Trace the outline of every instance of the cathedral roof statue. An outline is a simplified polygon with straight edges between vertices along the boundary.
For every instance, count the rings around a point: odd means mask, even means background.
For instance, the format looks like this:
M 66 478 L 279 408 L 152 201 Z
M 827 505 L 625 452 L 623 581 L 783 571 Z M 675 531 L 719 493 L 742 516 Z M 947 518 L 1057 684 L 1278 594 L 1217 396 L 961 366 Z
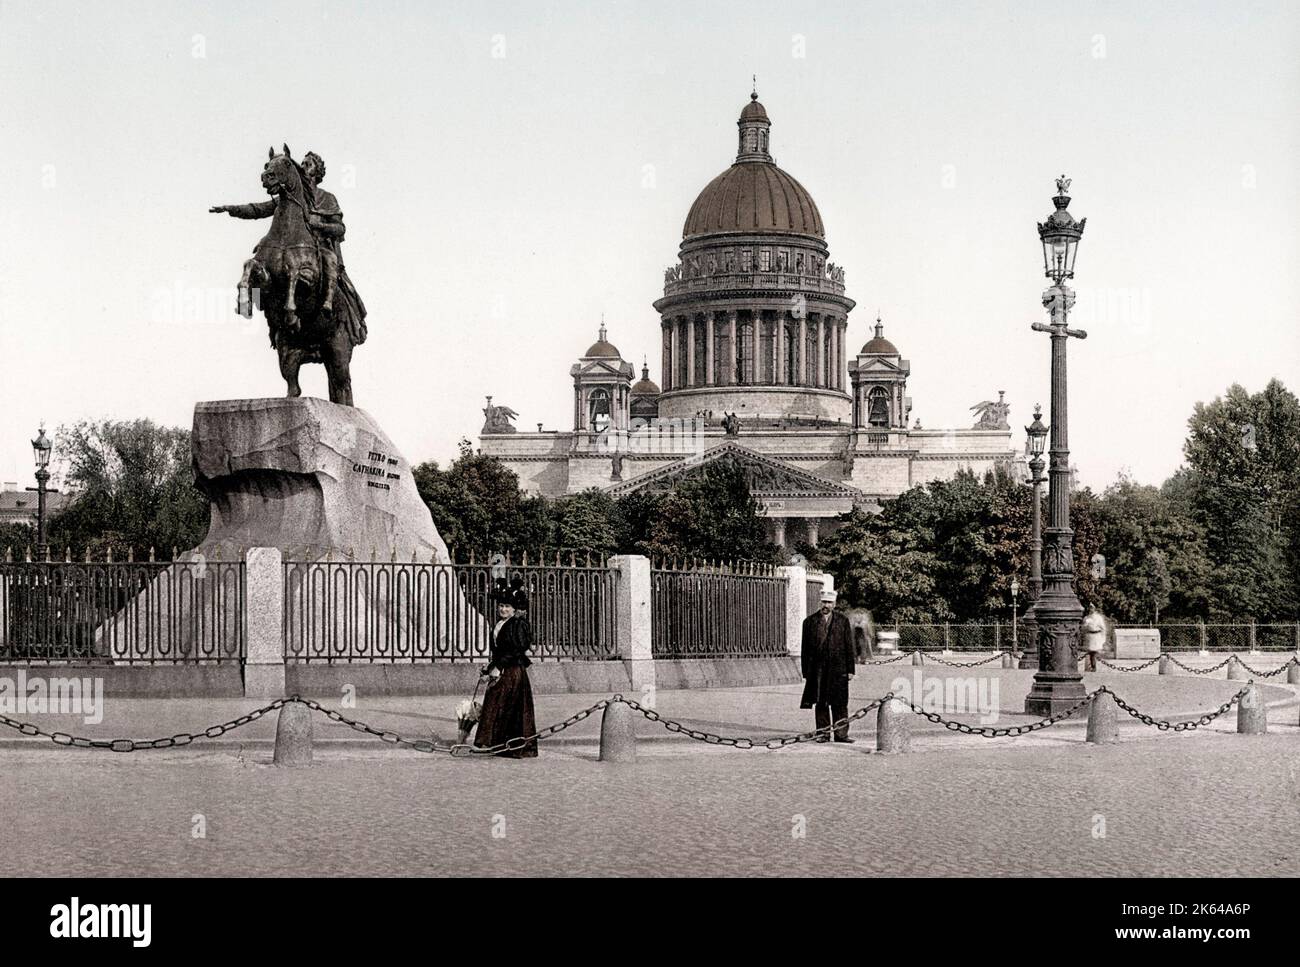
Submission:
M 776 165 L 768 149 L 770 120 L 755 92 L 740 114 L 738 122 L 740 140 L 738 156 L 732 166 L 712 180 L 697 197 L 688 214 L 683 231 L 683 237 L 729 232 L 788 233 L 825 237 L 824 226 L 818 209 L 810 194 L 799 182 Z

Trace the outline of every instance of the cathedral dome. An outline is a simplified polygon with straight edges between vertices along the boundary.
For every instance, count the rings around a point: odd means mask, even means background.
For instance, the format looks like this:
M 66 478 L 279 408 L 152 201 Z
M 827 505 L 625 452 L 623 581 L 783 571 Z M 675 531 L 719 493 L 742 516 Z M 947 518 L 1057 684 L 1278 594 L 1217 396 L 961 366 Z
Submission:
M 776 165 L 768 150 L 770 120 L 755 92 L 739 116 L 739 150 L 735 163 L 711 181 L 697 197 L 688 214 L 683 231 L 683 238 L 716 233 L 787 233 L 809 235 L 824 238 L 824 228 L 820 214 L 810 194 L 799 182 Z
M 824 237 L 824 227 L 818 208 L 807 190 L 789 174 L 771 162 L 738 162 L 710 182 L 697 197 L 688 214 L 683 231 L 683 238 L 722 232 L 794 233 Z

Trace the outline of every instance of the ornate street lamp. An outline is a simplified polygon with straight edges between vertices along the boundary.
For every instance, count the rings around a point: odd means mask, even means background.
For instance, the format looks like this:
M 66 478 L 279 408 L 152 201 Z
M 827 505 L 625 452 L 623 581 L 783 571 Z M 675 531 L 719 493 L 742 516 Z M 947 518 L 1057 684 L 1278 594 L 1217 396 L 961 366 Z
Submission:
M 1044 481 L 1042 475 L 1045 465 L 1043 455 L 1049 428 L 1041 422 L 1041 405 L 1035 404 L 1033 423 L 1026 428 L 1032 489 L 1031 573 L 1028 584 L 1027 609 L 1025 623 L 1031 645 L 1020 653 L 1019 668 L 1024 669 L 1039 669 L 1039 658 L 1033 609 L 1042 589 L 1041 485 Z
M 1043 534 L 1043 587 L 1033 609 L 1039 665 L 1025 707 L 1028 714 L 1050 716 L 1080 703 L 1087 696 L 1078 667 L 1079 630 L 1083 611 L 1075 592 L 1072 541 L 1073 535 L 1069 519 L 1069 469 L 1066 348 L 1068 337 L 1086 338 L 1085 332 L 1067 327 L 1068 312 L 1074 303 L 1074 292 L 1063 283 L 1073 277 L 1077 248 L 1087 219 L 1076 221 L 1068 210 L 1070 180 L 1063 175 L 1056 180 L 1055 211 L 1038 228 L 1044 254 L 1045 274 L 1054 284 L 1043 293 L 1042 303 L 1049 311 L 1051 324 L 1033 323 L 1032 328 L 1051 336 L 1051 387 L 1048 525 Z
M 36 560 L 44 560 L 48 555 L 48 546 L 45 541 L 45 507 L 48 481 L 50 477 L 48 469 L 53 443 L 45 436 L 44 427 L 40 426 L 38 436 L 32 443 L 36 472 L 37 488 L 28 488 L 29 490 L 35 489 L 38 495 Z

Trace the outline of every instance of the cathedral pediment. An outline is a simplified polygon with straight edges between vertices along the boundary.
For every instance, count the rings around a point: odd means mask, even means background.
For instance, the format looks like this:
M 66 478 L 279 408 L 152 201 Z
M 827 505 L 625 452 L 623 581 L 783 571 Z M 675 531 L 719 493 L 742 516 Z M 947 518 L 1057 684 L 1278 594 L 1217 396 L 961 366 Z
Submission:
M 778 497 L 822 497 L 860 499 L 864 496 L 857 488 L 830 480 L 771 458 L 733 442 L 726 442 L 699 454 L 607 488 L 610 493 L 620 495 L 643 490 L 661 492 L 672 491 L 709 465 L 730 464 L 738 466 L 743 470 L 751 495 L 759 499 Z

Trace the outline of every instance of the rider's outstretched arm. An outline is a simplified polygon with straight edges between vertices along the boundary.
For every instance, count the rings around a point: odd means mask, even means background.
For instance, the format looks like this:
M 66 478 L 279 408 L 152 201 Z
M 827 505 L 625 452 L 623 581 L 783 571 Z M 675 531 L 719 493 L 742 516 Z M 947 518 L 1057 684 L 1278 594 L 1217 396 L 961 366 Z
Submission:
M 209 210 L 215 213 L 225 212 L 234 217 L 244 219 L 256 219 L 270 217 L 274 215 L 276 204 L 274 200 L 268 200 L 249 204 L 237 205 L 216 206 Z

